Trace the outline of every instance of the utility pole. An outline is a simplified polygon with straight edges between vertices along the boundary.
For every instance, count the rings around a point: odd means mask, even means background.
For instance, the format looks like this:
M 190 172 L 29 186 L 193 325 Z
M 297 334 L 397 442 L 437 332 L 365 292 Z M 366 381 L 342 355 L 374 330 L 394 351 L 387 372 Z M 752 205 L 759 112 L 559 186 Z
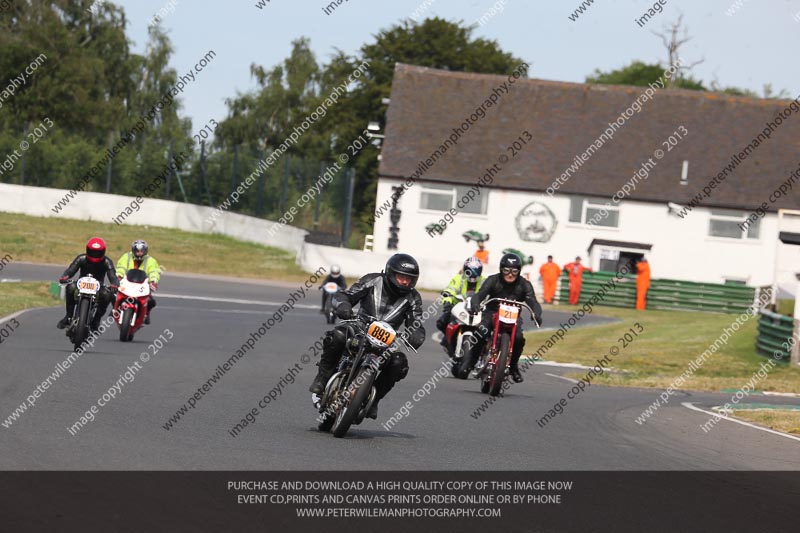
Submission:
M 321 201 L 322 190 L 321 187 L 319 193 L 316 197 L 314 218 L 313 227 L 315 231 L 319 229 L 319 220 Z M 319 165 L 320 171 L 319 175 L 318 180 L 322 177 L 325 170 L 325 165 L 323 161 L 320 161 Z
M 349 168 L 347 174 L 348 178 L 346 204 L 344 216 L 344 224 L 342 238 L 342 243 L 341 247 L 346 247 L 349 241 L 351 221 L 351 214 L 355 181 L 355 172 L 354 168 Z
M 113 161 L 113 157 L 109 156 L 109 160 L 107 168 L 106 193 L 111 193 L 111 182 Z M 113 143 L 113 132 L 109 132 L 108 143 L 108 149 L 111 154 L 111 150 Z

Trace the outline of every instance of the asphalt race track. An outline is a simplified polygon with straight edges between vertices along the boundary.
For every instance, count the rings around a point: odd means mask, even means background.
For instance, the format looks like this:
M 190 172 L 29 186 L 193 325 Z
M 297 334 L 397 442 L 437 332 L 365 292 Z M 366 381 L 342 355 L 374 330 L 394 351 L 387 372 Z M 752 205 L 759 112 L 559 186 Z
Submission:
M 415 403 L 411 398 L 447 359 L 437 343 L 429 340 L 417 355 L 410 355 L 411 371 L 381 404 L 378 421 L 368 420 L 352 429 L 345 440 L 318 432 L 307 388 L 315 373 L 314 358 L 303 364 L 302 357 L 327 328 L 318 310 L 319 292 L 315 288 L 226 373 L 167 431 L 163 426 L 259 326 L 280 307 L 300 284 L 263 284 L 166 274 L 162 283 L 152 325 L 138 333 L 133 343 L 119 343 L 115 325 L 8 427 L 0 427 L 0 469 L 7 470 L 543 470 L 800 470 L 800 441 L 724 420 L 706 434 L 700 427 L 710 416 L 682 405 L 688 402 L 703 410 L 727 402 L 731 394 L 677 393 L 642 426 L 635 419 L 662 391 L 591 386 L 543 429 L 535 423 L 574 385 L 559 376 L 565 369 L 537 364 L 527 372 L 525 382 L 515 386 L 477 419 L 470 415 L 487 399 L 474 380 L 439 379 L 430 393 Z M 0 347 L 0 421 L 4 421 L 73 350 L 63 332 L 54 327 L 64 308 L 29 311 L 17 316 L 20 326 Z M 92 421 L 72 436 L 68 430 L 137 360 L 167 327 L 175 336 L 134 375 Z M 30 280 L 55 280 L 62 267 L 14 263 L 4 269 L 4 278 Z M 235 438 L 228 432 L 284 378 L 281 393 Z M 414 404 L 407 415 L 388 431 L 381 426 L 408 400 Z M 797 405 L 798 399 L 760 397 L 758 401 Z M 286 381 L 287 370 L 299 364 L 301 369 L 294 384 Z M 551 325 L 566 316 L 545 310 L 544 320 Z M 431 318 L 425 326 L 429 333 L 436 331 Z

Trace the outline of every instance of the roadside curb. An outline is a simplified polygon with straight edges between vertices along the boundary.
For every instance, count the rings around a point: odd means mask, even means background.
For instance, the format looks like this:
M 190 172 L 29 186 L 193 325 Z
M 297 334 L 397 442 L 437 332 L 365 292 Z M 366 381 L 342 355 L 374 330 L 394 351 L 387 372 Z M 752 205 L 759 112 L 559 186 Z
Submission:
M 710 408 L 713 410 L 723 412 L 734 412 L 740 410 L 744 411 L 755 410 L 773 410 L 796 411 L 800 411 L 800 405 L 790 404 L 777 404 L 755 403 L 741 403 L 732 408 L 724 409 L 724 406 L 715 406 Z
M 53 307 L 57 307 L 57 305 L 46 307 L 36 307 L 24 309 L 2 317 L 0 317 L 0 325 L 19 316 L 29 311 L 41 310 L 52 309 Z
M 747 394 L 754 395 L 752 394 L 759 395 L 776 396 L 796 398 L 800 398 L 800 394 L 796 393 L 783 392 L 767 391 L 757 390 L 753 390 Z M 735 393 L 739 391 L 739 389 L 723 389 L 718 392 L 725 393 Z

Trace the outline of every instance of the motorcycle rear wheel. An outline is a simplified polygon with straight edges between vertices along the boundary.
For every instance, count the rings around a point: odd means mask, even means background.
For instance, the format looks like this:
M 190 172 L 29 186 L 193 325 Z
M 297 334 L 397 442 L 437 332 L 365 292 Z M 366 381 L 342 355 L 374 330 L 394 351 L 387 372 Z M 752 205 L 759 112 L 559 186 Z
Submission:
M 318 430 L 324 432 L 329 432 L 331 429 L 335 421 L 335 417 L 325 414 L 323 419 L 318 425 Z

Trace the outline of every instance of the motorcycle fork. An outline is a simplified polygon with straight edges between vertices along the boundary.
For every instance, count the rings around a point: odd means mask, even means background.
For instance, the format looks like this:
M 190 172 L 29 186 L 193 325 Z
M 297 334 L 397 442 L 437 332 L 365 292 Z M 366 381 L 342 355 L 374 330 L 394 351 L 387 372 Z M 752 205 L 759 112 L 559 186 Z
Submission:
M 457 357 L 460 352 L 463 342 L 463 337 L 464 335 L 460 328 L 459 329 L 455 347 L 453 353 L 453 357 Z
M 490 360 L 493 365 L 496 361 L 497 349 L 497 339 L 499 334 L 499 330 L 501 326 L 499 319 L 499 314 L 495 314 L 494 319 L 494 324 L 492 340 L 490 347 Z

